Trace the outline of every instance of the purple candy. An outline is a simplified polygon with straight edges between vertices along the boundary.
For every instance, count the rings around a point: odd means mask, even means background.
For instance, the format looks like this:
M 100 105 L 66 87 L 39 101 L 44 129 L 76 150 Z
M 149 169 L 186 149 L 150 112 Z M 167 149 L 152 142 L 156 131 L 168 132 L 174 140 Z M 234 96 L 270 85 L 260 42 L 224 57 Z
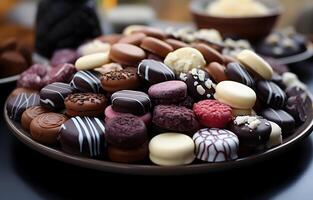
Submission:
M 49 73 L 50 69 L 49 67 L 43 65 L 37 64 L 36 64 L 32 66 L 27 70 L 22 73 L 18 81 L 17 82 L 18 87 L 22 87 L 29 88 L 36 90 L 40 90 L 43 87 L 49 83 L 49 81 L 47 75 Z
M 78 55 L 75 50 L 71 49 L 61 49 L 56 51 L 55 51 L 51 59 L 51 61 L 50 63 L 53 67 L 58 66 L 62 64 L 69 63 L 74 64 L 74 63 L 78 57 Z
M 76 69 L 73 64 L 64 63 L 66 64 L 62 64 L 51 69 L 51 70 L 49 74 L 49 83 L 58 82 L 69 83 L 74 73 L 76 73 Z

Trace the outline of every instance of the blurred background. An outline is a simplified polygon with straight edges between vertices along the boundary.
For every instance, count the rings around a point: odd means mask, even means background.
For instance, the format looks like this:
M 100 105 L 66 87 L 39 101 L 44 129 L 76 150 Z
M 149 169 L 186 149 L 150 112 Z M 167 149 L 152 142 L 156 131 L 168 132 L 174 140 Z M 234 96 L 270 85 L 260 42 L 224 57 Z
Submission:
M 105 28 L 108 22 L 119 23 L 126 20 L 130 23 L 134 23 L 138 22 L 143 23 L 147 23 L 165 21 L 184 23 L 190 23 L 192 19 L 189 12 L 189 6 L 190 0 L 96 0 L 98 7 L 99 13 L 105 32 L 113 31 L 109 28 Z M 40 0 L 0 0 L 0 38 L 3 38 L 13 36 L 21 37 L 28 43 L 33 43 L 33 35 L 32 31 L 36 12 L 36 5 Z M 310 32 L 313 28 L 313 5 L 312 0 L 279 0 L 283 6 L 284 12 L 278 24 L 278 27 L 283 27 L 297 24 L 296 28 L 301 32 Z M 305 20 L 303 20 L 303 15 L 305 15 Z

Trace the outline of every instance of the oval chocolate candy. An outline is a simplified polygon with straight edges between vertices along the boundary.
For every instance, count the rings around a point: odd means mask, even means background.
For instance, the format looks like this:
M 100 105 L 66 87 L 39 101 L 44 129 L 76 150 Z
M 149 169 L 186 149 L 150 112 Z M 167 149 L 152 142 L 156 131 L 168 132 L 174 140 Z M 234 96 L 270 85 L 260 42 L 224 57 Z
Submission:
M 228 64 L 226 69 L 225 70 L 226 76 L 227 76 L 229 80 L 235 81 L 246 85 L 251 88 L 254 88 L 255 86 L 255 82 L 253 78 L 245 68 L 238 63 L 233 62 Z
M 268 81 L 259 81 L 257 84 L 257 93 L 260 100 L 264 103 L 270 107 L 275 108 L 283 108 L 286 102 L 286 95 L 284 91 L 276 84 L 274 82 Z
M 171 69 L 163 63 L 155 60 L 149 59 L 144 59 L 146 60 L 142 60 L 140 64 L 138 66 L 138 72 L 139 76 L 148 81 L 149 83 L 154 84 L 175 79 L 175 75 Z
M 111 97 L 112 105 L 112 109 L 117 112 L 128 113 L 130 113 L 136 115 L 142 115 L 150 111 L 151 106 L 151 102 L 149 96 L 143 92 L 130 90 L 120 90 L 122 91 L 115 92 Z

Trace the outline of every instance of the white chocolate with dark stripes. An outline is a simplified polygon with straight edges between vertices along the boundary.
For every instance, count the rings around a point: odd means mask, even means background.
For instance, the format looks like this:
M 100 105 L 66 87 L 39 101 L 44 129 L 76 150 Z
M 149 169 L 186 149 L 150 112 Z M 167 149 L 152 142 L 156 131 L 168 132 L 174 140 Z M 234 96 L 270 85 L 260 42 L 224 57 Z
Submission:
M 193 141 L 195 142 L 196 150 L 196 157 L 201 160 L 207 162 L 221 162 L 234 160 L 238 158 L 239 140 L 235 134 L 230 131 L 224 129 L 210 128 L 204 128 L 195 133 L 193 137 Z

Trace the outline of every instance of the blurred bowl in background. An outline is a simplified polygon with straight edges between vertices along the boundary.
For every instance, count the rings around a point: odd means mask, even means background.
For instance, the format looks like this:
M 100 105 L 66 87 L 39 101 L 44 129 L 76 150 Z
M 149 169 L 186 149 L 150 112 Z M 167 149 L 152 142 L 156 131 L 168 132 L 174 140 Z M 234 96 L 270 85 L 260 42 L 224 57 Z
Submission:
M 274 27 L 279 17 L 282 13 L 282 9 L 279 3 L 275 0 L 260 0 L 269 10 L 268 14 L 259 16 L 228 17 L 213 16 L 208 13 L 206 9 L 213 0 L 193 0 L 190 4 L 190 11 L 197 28 L 201 29 L 202 28 L 216 29 L 221 33 L 223 37 L 239 38 L 248 39 L 251 43 L 262 39 L 270 33 Z

